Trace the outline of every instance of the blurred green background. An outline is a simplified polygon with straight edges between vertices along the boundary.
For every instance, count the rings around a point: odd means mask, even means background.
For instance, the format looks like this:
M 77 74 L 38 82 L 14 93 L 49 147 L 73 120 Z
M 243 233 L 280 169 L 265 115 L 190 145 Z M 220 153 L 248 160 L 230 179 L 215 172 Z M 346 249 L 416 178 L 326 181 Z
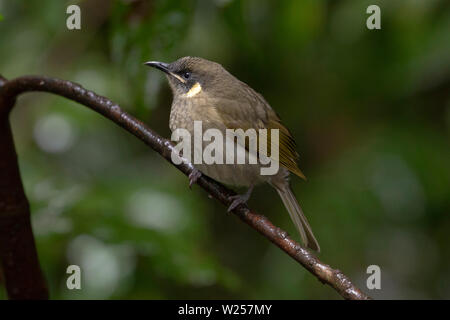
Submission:
M 307 183 L 293 177 L 293 187 L 322 247 L 321 260 L 345 272 L 373 298 L 450 298 L 450 3 L 445 0 L 326 1 L 322 0 L 284 1 L 252 0 L 180 1 L 96 0 L 84 1 L 0 1 L 0 73 L 8 79 L 32 73 L 68 79 L 109 98 L 168 138 L 171 94 L 163 74 L 141 64 L 148 60 L 172 61 L 184 55 L 199 56 L 222 63 L 234 75 L 262 93 L 292 131 L 301 157 L 300 166 L 308 178 Z M 323 285 L 298 264 L 211 199 L 198 187 L 188 188 L 187 178 L 138 140 L 94 112 L 65 99 L 40 92 L 21 96 L 12 114 L 12 124 L 25 190 L 31 203 L 33 224 L 40 258 L 53 299 L 186 299 L 190 298 L 335 299 L 341 298 L 330 288 Z M 256 189 L 249 205 L 297 238 L 296 230 L 276 193 L 266 185 Z M 65 269 L 72 263 L 82 267 L 82 290 L 67 290 Z M 373 263 L 381 267 L 383 289 L 368 291 L 366 268 Z M 82 29 L 73 31 L 66 29 L 67 5 L 80 4 Z M 381 30 L 366 29 L 366 7 L 372 3 L 381 7 Z M 5 298 L 4 286 L 0 284 L 0 298 Z

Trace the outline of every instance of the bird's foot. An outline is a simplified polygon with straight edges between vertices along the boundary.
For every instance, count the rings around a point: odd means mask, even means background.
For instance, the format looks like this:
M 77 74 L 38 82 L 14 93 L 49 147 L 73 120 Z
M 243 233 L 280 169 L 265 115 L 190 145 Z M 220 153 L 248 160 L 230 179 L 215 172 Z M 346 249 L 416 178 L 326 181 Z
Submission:
M 246 204 L 250 197 L 253 189 L 253 186 L 251 186 L 245 194 L 240 194 L 232 196 L 229 197 L 230 200 L 233 200 L 227 211 L 230 212 L 235 209 L 238 205 L 242 204 Z
M 197 180 L 201 177 L 202 173 L 197 169 L 194 168 L 189 175 L 189 188 L 191 188 L 193 184 L 197 182 Z

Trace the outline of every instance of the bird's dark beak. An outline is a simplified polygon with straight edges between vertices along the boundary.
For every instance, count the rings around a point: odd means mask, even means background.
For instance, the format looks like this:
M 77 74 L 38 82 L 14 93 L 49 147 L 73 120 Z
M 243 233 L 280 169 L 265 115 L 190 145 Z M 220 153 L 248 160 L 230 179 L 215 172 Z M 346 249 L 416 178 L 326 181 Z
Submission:
M 169 68 L 169 64 L 161 62 L 155 61 L 148 61 L 150 62 L 145 62 L 144 64 L 158 69 L 175 78 L 179 81 L 183 83 L 186 83 L 186 80 L 185 80 L 181 77 L 175 73 L 170 71 Z
M 169 64 L 161 62 L 155 61 L 147 61 L 149 62 L 145 62 L 144 65 L 150 66 L 158 69 L 168 74 L 170 74 L 169 68 Z

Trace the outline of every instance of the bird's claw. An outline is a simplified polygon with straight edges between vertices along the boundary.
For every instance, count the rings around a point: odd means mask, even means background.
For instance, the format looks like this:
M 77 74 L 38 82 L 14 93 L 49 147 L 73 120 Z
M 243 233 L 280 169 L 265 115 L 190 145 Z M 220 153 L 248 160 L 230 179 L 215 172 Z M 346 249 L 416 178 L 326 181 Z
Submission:
M 230 200 L 233 200 L 227 211 L 230 212 L 236 208 L 238 206 L 242 204 L 246 204 L 248 201 L 251 195 L 253 188 L 254 187 L 250 187 L 248 191 L 244 194 L 240 194 L 232 196 L 229 197 Z
M 194 168 L 190 174 L 189 175 L 189 188 L 191 188 L 193 184 L 197 182 L 197 180 L 201 177 L 202 173 L 197 169 Z

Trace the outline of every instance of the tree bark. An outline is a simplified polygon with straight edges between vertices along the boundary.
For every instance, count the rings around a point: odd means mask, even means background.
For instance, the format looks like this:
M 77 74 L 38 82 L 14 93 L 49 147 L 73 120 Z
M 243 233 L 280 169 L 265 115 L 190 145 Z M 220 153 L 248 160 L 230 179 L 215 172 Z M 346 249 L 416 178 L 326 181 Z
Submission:
M 48 299 L 48 292 L 44 278 L 40 268 L 31 226 L 29 205 L 25 195 L 21 179 L 12 135 L 8 118 L 8 110 L 12 105 L 12 100 L 5 100 L 0 96 L 0 219 L 0 258 L 5 285 L 10 299 Z
M 10 155 L 1 160 L 0 175 L 9 178 L 0 184 L 0 220 L 2 224 L 0 239 L 0 249 L 9 297 L 15 298 L 14 289 L 29 290 L 31 299 L 33 292 L 36 298 L 46 296 L 37 294 L 45 288 L 40 270 L 29 221 L 28 204 L 24 194 L 17 165 L 17 161 L 7 118 L 10 110 L 14 105 L 13 100 L 21 93 L 31 91 L 46 91 L 62 96 L 77 102 L 101 114 L 140 139 L 187 176 L 193 172 L 194 168 L 191 163 L 184 162 L 178 165 L 171 162 L 172 142 L 159 135 L 137 119 L 123 111 L 119 106 L 108 99 L 85 89 L 78 84 L 68 81 L 38 76 L 27 76 L 7 81 L 0 76 L 0 119 L 3 123 L 2 132 L 2 148 Z M 251 227 L 260 233 L 298 262 L 322 282 L 331 286 L 345 299 L 371 299 L 354 285 L 349 278 L 340 271 L 322 262 L 314 255 L 288 236 L 287 232 L 273 225 L 265 216 L 255 213 L 246 205 L 239 205 L 232 212 Z M 196 183 L 213 197 L 228 207 L 232 201 L 231 197 L 236 193 L 206 176 L 202 175 Z M 24 290 L 17 298 L 27 298 Z M 26 282 L 22 277 L 24 272 L 29 272 L 26 277 Z M 22 270 L 17 273 L 13 270 Z

